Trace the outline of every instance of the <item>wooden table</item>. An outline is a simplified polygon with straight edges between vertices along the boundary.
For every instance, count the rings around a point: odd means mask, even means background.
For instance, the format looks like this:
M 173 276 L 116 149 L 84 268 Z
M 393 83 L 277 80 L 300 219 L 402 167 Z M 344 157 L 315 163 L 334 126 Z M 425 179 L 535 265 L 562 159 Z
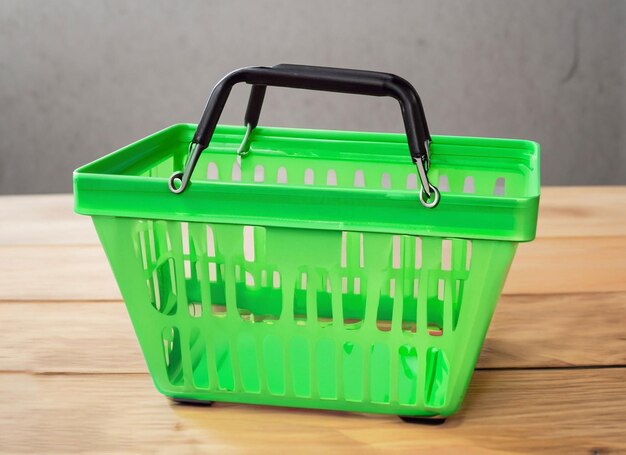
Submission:
M 0 197 L 0 394 L 0 452 L 112 452 L 281 453 L 333 450 L 357 453 L 415 453 L 421 450 L 442 453 L 605 453 L 626 452 L 626 187 L 544 188 L 537 241 L 521 245 L 493 321 L 467 397 L 461 412 L 439 427 L 405 424 L 395 417 L 222 404 L 209 408 L 177 405 L 158 394 L 151 383 L 120 296 L 89 218 L 73 215 L 71 195 Z

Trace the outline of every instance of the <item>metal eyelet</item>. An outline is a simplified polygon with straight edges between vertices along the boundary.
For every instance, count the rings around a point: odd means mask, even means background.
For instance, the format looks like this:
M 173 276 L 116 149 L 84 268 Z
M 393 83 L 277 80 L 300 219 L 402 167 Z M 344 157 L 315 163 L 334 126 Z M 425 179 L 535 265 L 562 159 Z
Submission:
M 183 185 L 183 180 L 184 172 L 179 171 L 172 174 L 169 179 L 168 184 L 169 188 L 172 193 L 178 194 L 182 193 L 185 189 L 185 185 Z
M 437 206 L 440 201 L 440 192 L 436 187 L 429 183 L 429 188 L 432 194 L 431 193 L 430 199 L 422 186 L 419 198 L 422 205 L 427 208 L 433 208 Z

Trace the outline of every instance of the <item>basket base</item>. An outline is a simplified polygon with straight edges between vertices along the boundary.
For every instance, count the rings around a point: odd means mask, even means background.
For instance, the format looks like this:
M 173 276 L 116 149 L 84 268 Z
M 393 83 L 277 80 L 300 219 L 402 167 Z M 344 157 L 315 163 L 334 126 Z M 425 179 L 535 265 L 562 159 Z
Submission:
M 212 401 L 208 401 L 198 400 L 183 398 L 171 398 L 169 399 L 177 404 L 185 405 L 198 406 L 207 407 L 212 406 L 214 402 Z
M 446 417 L 435 416 L 431 417 L 421 416 L 398 416 L 404 423 L 427 425 L 434 426 L 443 424 L 446 420 Z M 169 397 L 170 400 L 177 404 L 191 406 L 206 407 L 210 407 L 215 403 L 212 401 L 208 401 L 198 400 L 183 398 L 175 398 Z
M 447 419 L 444 417 L 436 416 L 432 417 L 416 416 L 397 416 L 406 423 L 414 424 L 429 425 L 434 426 L 443 424 Z

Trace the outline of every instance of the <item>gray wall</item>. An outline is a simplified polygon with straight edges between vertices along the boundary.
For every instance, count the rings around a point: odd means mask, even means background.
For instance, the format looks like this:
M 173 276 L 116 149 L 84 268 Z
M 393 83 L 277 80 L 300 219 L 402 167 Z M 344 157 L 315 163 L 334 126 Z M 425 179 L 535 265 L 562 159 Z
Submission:
M 241 66 L 287 62 L 362 68 L 396 73 L 409 79 L 421 93 L 432 132 L 441 134 L 528 138 L 541 142 L 544 184 L 626 184 L 625 104 L 624 75 L 626 71 L 626 1 L 526 0 L 424 1 L 228 1 L 95 1 L 1 0 L 0 5 L 0 193 L 70 192 L 72 169 L 172 123 L 197 121 L 212 85 L 228 71 Z M 393 100 L 274 89 L 269 93 L 261 123 L 277 125 L 343 129 L 402 131 L 400 111 Z M 237 87 L 222 121 L 241 123 L 247 88 Z

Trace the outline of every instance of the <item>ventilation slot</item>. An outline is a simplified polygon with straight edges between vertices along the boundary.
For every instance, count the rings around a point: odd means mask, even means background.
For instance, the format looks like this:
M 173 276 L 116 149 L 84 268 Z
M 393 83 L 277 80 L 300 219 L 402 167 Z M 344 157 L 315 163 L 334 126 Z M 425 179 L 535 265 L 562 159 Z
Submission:
M 166 327 L 162 333 L 162 338 L 164 353 L 164 361 L 169 381 L 174 386 L 179 386 L 183 384 L 183 376 L 181 352 L 180 338 L 178 329 L 175 327 Z
M 174 260 L 169 258 L 154 270 L 151 277 L 148 281 L 151 303 L 159 312 L 167 315 L 171 315 L 175 313 L 177 300 L 176 289 L 176 278 L 174 264 Z
M 401 263 L 401 236 L 393 236 L 392 241 L 392 269 L 400 269 Z
M 277 183 L 284 184 L 288 183 L 287 171 L 285 167 L 280 167 L 277 172 Z
M 364 174 L 362 170 L 358 170 L 355 172 L 354 179 L 354 187 L 365 187 L 365 181 Z
M 328 169 L 326 183 L 329 186 L 336 186 L 337 184 L 337 179 L 336 172 L 334 169 L 330 169 L 329 171 Z
M 466 193 L 471 194 L 475 193 L 475 181 L 473 176 L 469 176 L 465 178 L 463 188 L 463 192 Z
M 188 292 L 190 289 L 193 293 L 193 288 L 197 286 L 197 278 L 192 272 L 192 266 L 195 265 L 195 262 L 192 263 L 193 258 L 192 257 L 190 246 L 189 225 L 185 222 L 181 222 L 181 229 L 182 245 L 184 261 L 184 275 L 187 282 L 188 288 Z
M 362 286 L 360 277 L 349 278 L 344 276 L 342 279 L 342 302 L 343 322 L 347 329 L 357 329 L 361 327 L 365 315 L 366 297 L 361 291 Z
M 449 365 L 445 353 L 440 349 L 430 347 L 427 352 L 426 366 L 425 401 L 426 405 L 430 407 L 442 407 L 446 402 L 446 396 L 448 385 L 448 381 Z
M 217 164 L 214 162 L 209 162 L 207 166 L 207 180 L 219 180 L 219 174 Z
M 415 237 L 415 269 L 420 269 L 422 266 L 422 239 L 419 237 Z
M 415 174 L 410 174 L 407 176 L 406 185 L 406 189 L 411 190 L 416 190 L 417 188 L 417 175 Z
M 384 189 L 390 189 L 391 187 L 391 179 L 389 174 L 387 173 L 383 173 L 381 177 L 381 187 Z
M 442 246 L 441 269 L 444 271 L 450 271 L 452 268 L 452 263 L 451 259 L 452 253 L 452 241 L 449 239 L 443 239 L 442 242 Z
M 306 169 L 304 175 L 304 183 L 307 185 L 313 185 L 314 183 L 314 173 L 313 169 L 309 169 Z
M 505 195 L 505 178 L 501 177 L 496 180 L 494 188 L 494 195 L 501 196 Z
M 230 391 L 234 390 L 234 380 L 231 349 L 228 337 L 221 336 L 213 338 L 213 344 L 215 364 L 217 371 L 218 389 L 223 390 Z
M 254 172 L 254 182 L 261 183 L 259 182 L 264 182 L 265 177 L 265 173 L 264 166 L 260 164 L 255 167 Z
M 450 191 L 448 177 L 445 175 L 441 175 L 439 178 L 438 185 L 438 189 L 442 192 L 446 192 Z
M 398 379 L 398 400 L 401 404 L 408 405 L 416 405 L 417 398 L 418 357 L 416 347 L 409 345 L 401 345 L 396 355 L 399 356 L 400 373 Z
M 393 312 L 394 306 L 393 302 L 395 295 L 396 280 L 392 278 L 389 281 L 389 287 L 380 294 L 376 321 L 376 325 L 379 330 L 383 332 L 387 332 L 391 330 L 391 323 L 393 316 Z
M 193 328 L 190 333 L 189 346 L 189 350 L 191 359 L 193 376 L 193 382 L 196 388 L 203 389 L 209 389 L 209 382 L 207 358 L 205 341 L 201 334 L 199 329 Z
M 443 318 L 444 306 L 443 302 L 445 295 L 445 283 L 443 279 L 436 279 L 435 277 L 431 277 L 430 282 L 430 286 L 428 290 L 427 315 L 427 329 L 430 336 L 443 336 Z
M 254 228 L 253 226 L 244 226 L 243 231 L 243 247 L 244 259 L 249 262 L 254 262 L 255 258 Z

